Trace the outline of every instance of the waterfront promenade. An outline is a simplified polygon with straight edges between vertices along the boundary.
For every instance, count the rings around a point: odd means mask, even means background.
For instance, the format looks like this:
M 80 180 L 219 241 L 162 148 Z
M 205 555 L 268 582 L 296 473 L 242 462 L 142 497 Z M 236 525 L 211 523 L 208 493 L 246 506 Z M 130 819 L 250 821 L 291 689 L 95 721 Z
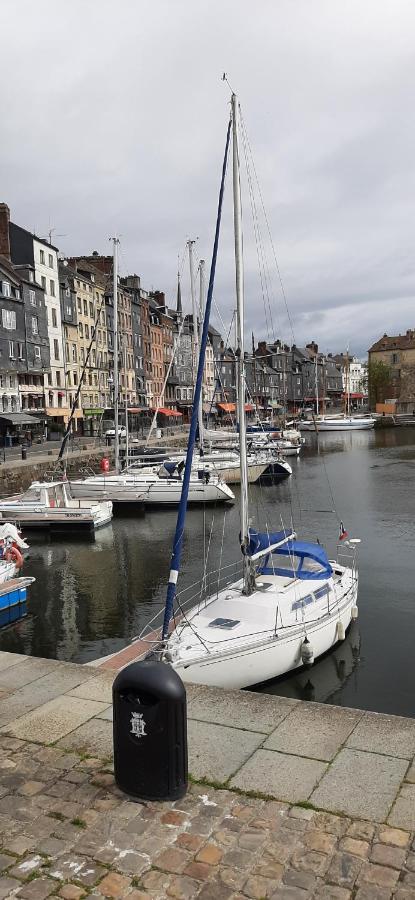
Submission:
M 188 688 L 190 786 L 186 798 L 175 803 L 133 803 L 115 787 L 112 772 L 112 728 L 111 689 L 114 673 L 86 666 L 0 653 L 0 898 L 15 897 L 38 900 L 54 895 L 71 900 L 84 897 L 177 898 L 211 900 L 240 900 L 244 898 L 311 898 L 401 900 L 415 896 L 415 720 L 405 719 L 245 692 L 228 692 L 196 686 Z

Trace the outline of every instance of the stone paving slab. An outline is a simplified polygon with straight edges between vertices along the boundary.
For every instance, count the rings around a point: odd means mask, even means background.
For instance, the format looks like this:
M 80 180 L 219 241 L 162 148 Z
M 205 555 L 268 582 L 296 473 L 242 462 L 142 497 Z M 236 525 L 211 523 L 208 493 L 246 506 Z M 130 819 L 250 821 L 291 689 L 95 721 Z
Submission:
M 388 823 L 395 827 L 412 830 L 415 830 L 415 784 L 403 784 L 396 801 L 391 811 L 388 819 Z
M 28 658 L 27 656 L 20 654 L 11 653 L 11 652 L 2 651 L 0 654 L 0 672 L 12 666 L 16 665 L 20 662 L 22 662 Z
M 95 671 L 86 667 L 64 663 L 59 663 L 49 674 L 37 679 L 33 682 L 26 685 L 13 693 L 13 699 L 11 703 L 8 697 L 0 699 L 0 726 L 4 726 L 48 702 L 64 694 L 82 682 L 92 677 Z
M 66 696 L 57 697 L 0 729 L 18 738 L 44 743 L 53 743 L 63 736 L 68 734 L 105 708 L 105 704 Z
M 365 750 L 370 752 L 405 758 L 409 760 L 415 756 L 415 720 L 407 718 L 374 713 L 365 713 L 347 741 L 347 746 L 356 749 Z
M 381 822 L 385 821 L 407 769 L 407 764 L 405 760 L 384 755 L 349 749 L 342 749 L 311 796 L 311 802 L 319 807 L 357 817 Z
M 195 778 L 211 781 L 225 782 L 243 765 L 264 740 L 264 735 L 219 725 L 189 720 L 188 727 L 189 770 Z
M 203 687 L 199 686 L 188 699 L 188 717 L 192 719 L 235 727 L 260 733 L 270 734 L 277 725 L 284 720 L 289 713 L 298 706 L 299 701 L 286 698 L 273 697 L 245 691 L 224 691 L 219 688 Z
M 70 733 L 68 733 L 58 741 L 58 746 L 70 750 L 76 750 L 80 752 L 87 752 L 106 759 L 112 757 L 113 745 L 113 733 L 112 722 L 104 721 L 98 718 L 93 718 L 81 725 Z
M 112 703 L 112 687 L 114 679 L 114 673 L 109 673 L 105 672 L 97 676 L 93 677 L 79 685 L 68 693 L 72 696 L 85 699 L 100 701 L 103 702 Z
M 0 672 L 0 689 L 11 690 L 16 690 L 60 668 L 59 662 L 55 660 L 32 658 L 27 658 L 13 666 L 8 667 Z
M 329 761 L 335 756 L 363 715 L 361 711 L 344 708 L 311 703 L 297 705 L 272 734 L 264 744 L 264 748 L 299 755 L 305 757 Z
M 326 771 L 326 765 L 322 762 L 272 751 L 261 749 L 255 752 L 245 764 L 230 781 L 230 786 L 239 788 L 247 792 L 252 791 L 294 803 L 308 800 L 313 790 Z
M 101 719 L 112 722 L 113 720 L 113 706 L 109 706 L 96 716 L 97 719 Z

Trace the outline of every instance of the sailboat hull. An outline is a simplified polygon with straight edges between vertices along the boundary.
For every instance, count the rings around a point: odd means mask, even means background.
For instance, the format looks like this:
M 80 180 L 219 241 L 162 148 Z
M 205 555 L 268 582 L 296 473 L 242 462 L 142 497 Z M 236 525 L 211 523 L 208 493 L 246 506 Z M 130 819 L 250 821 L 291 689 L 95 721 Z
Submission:
M 219 655 L 211 654 L 210 658 L 187 664 L 173 662 L 174 667 L 183 681 L 228 689 L 239 689 L 275 679 L 294 670 L 302 668 L 301 646 L 304 639 L 304 630 L 300 627 L 285 637 L 276 637 L 274 633 L 268 638 L 239 650 L 230 651 Z M 323 655 L 338 643 L 338 621 L 342 623 L 345 631 L 349 627 L 352 617 L 352 608 L 357 602 L 357 585 L 339 610 L 336 616 L 331 615 L 307 625 L 307 634 L 313 649 L 315 659 Z
M 333 417 L 319 420 L 304 421 L 298 424 L 301 431 L 322 432 L 345 432 L 367 430 L 372 429 L 375 423 L 374 419 L 369 417 L 365 418 L 352 417 L 338 418 Z

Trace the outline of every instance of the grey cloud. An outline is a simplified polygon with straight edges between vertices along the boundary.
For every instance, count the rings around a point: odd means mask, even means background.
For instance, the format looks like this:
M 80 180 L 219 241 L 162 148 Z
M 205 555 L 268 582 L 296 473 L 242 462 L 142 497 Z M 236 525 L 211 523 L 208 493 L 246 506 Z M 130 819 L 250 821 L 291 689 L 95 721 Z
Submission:
M 140 272 L 144 285 L 158 287 L 174 298 L 177 254 L 188 236 L 199 236 L 198 253 L 210 260 L 229 97 L 219 76 L 225 68 L 240 96 L 291 311 L 297 344 L 312 338 L 338 351 L 353 339 L 353 349 L 361 354 L 382 331 L 404 330 L 413 324 L 413 220 L 415 127 L 412 121 L 414 70 L 415 7 L 410 0 L 273 0 L 253 4 L 243 0 L 174 0 L 120 0 L 117 6 L 106 0 L 37 0 L 3 0 L 0 10 L 2 65 L 0 168 L 2 175 L 2 197 L 11 207 L 14 220 L 43 234 L 55 226 L 54 238 L 65 254 L 108 250 L 108 237 L 116 232 L 122 237 L 121 268 Z M 247 330 L 254 328 L 257 338 L 267 335 L 248 197 L 244 199 Z M 234 301 L 231 208 L 228 185 L 216 294 L 225 322 L 229 321 Z M 268 245 L 273 322 L 290 340 L 290 329 Z M 182 284 L 188 300 L 187 277 Z

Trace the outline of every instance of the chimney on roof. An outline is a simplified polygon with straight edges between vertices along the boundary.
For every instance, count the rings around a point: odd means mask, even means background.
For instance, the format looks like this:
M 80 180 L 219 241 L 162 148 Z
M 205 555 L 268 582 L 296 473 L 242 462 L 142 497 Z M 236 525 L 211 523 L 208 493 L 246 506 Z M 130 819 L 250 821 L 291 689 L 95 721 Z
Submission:
M 10 217 L 10 209 L 6 203 L 0 203 L 0 255 L 2 255 L 10 261 L 11 257 L 10 250 L 10 235 L 9 231 Z
M 306 348 L 316 355 L 318 354 L 318 346 L 316 342 L 315 341 L 309 342 L 311 343 L 306 344 Z

